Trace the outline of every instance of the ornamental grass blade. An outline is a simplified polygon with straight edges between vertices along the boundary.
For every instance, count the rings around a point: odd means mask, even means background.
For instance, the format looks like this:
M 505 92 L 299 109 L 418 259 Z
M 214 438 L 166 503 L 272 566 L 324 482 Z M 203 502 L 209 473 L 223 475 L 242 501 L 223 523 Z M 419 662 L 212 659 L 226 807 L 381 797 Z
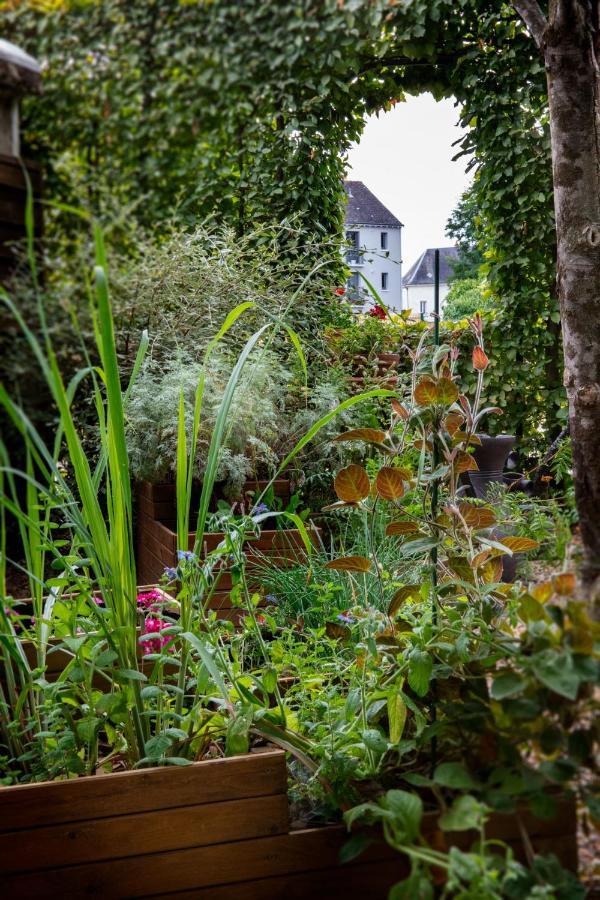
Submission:
M 194 551 L 198 553 L 203 543 L 209 506 L 213 491 L 231 407 L 236 388 L 239 382 L 245 366 L 252 351 L 267 329 L 272 327 L 269 322 L 250 337 L 240 354 L 231 373 L 218 410 L 210 442 L 204 476 L 197 522 Z

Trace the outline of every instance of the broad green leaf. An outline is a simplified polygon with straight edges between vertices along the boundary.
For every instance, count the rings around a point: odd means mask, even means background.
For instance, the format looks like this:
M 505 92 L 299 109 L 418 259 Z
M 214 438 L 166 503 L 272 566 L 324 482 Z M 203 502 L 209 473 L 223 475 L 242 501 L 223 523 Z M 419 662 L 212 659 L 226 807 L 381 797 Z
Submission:
M 437 766 L 434 773 L 433 778 L 436 783 L 446 787 L 461 790 L 469 790 L 478 787 L 478 783 L 470 774 L 462 763 L 454 762 L 446 762 Z
M 433 662 L 432 658 L 428 652 L 417 649 L 414 649 L 409 658 L 409 665 L 408 682 L 411 688 L 421 697 L 425 696 L 428 690 L 433 668 Z
M 388 694 L 387 707 L 389 726 L 389 732 L 390 742 L 394 744 L 399 742 L 403 733 L 407 716 L 407 708 L 400 692 L 393 688 Z
M 473 829 L 478 829 L 485 820 L 485 815 L 487 807 L 471 795 L 467 794 L 456 798 L 451 808 L 438 819 L 439 825 L 444 831 L 461 831 Z
M 526 681 L 518 674 L 510 671 L 505 671 L 494 677 L 490 692 L 493 699 L 500 700 L 513 696 L 523 690 L 526 685 Z

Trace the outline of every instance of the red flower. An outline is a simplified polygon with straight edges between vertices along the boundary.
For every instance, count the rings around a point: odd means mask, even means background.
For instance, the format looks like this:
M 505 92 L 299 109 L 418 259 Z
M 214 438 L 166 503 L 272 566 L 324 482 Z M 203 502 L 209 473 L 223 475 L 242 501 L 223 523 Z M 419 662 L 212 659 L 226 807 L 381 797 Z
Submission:
M 335 289 L 335 294 L 339 296 L 344 296 L 346 292 L 344 288 L 340 287 L 339 287 Z
M 379 305 L 375 305 L 369 312 L 369 316 L 382 320 L 386 319 L 386 313 L 384 309 Z

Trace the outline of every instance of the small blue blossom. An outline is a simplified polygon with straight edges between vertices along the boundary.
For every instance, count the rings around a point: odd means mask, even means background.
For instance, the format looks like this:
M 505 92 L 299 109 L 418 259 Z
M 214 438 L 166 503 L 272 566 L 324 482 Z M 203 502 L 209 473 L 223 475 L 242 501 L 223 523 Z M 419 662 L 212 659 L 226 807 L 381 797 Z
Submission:
M 172 567 L 166 567 L 164 571 L 165 577 L 170 581 L 177 580 L 178 576 L 177 569 Z
M 277 605 L 278 605 L 280 601 L 278 597 L 272 594 L 269 594 L 265 596 L 265 601 L 270 604 Z
M 270 511 L 266 504 L 261 502 L 257 506 L 252 508 L 251 513 L 252 516 L 260 515 L 266 513 L 270 512 Z
M 345 624 L 352 624 L 356 622 L 356 618 L 348 613 L 341 613 L 336 616 L 337 619 Z
M 177 550 L 177 556 L 180 561 L 183 560 L 190 561 L 196 559 L 196 555 L 192 551 L 186 550 Z

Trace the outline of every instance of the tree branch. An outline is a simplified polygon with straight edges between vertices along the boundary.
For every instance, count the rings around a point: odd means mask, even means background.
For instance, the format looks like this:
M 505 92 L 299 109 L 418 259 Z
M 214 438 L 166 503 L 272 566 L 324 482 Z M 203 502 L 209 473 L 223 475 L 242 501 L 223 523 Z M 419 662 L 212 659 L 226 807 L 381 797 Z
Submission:
M 525 24 L 533 39 L 538 49 L 542 49 L 545 33 L 548 26 L 548 22 L 537 0 L 512 0 L 512 5 Z

